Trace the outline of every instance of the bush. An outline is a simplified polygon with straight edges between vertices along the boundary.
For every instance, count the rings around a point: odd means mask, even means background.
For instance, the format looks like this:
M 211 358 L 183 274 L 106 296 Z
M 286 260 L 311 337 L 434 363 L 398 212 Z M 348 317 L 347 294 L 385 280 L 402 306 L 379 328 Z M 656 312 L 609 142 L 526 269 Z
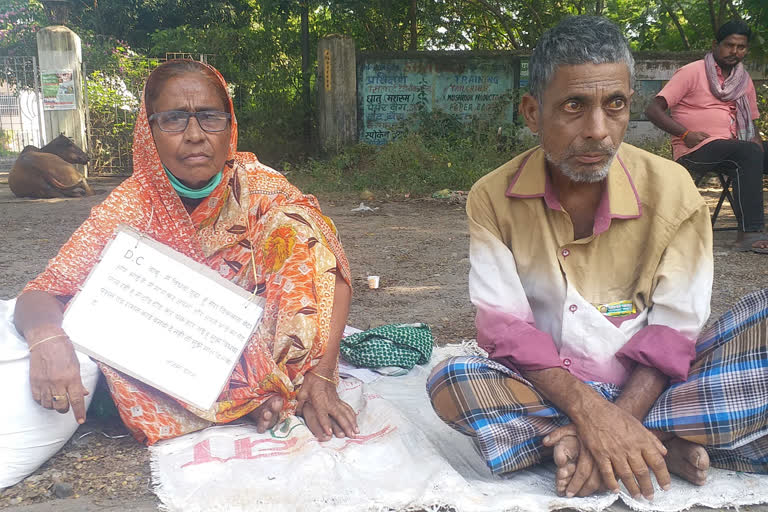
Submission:
M 293 162 L 302 161 L 307 158 L 308 147 L 303 132 L 303 111 L 295 103 L 276 96 L 271 104 L 259 108 L 235 106 L 238 123 L 238 150 L 255 153 L 260 160 L 270 165 L 281 160 L 289 160 Z
M 238 149 L 255 153 L 265 163 L 274 164 L 282 160 L 294 162 L 304 160 L 311 149 L 304 139 L 304 109 L 300 93 L 301 89 L 300 76 L 301 62 L 300 55 L 295 50 L 298 43 L 298 31 L 277 31 L 267 30 L 262 26 L 226 27 L 220 26 L 214 31 L 185 25 L 174 28 L 157 31 L 150 36 L 151 45 L 149 50 L 152 54 L 161 55 L 167 52 L 187 52 L 193 55 L 211 53 L 209 62 L 219 70 L 231 86 L 234 106 L 238 121 Z M 288 37 L 287 42 L 281 37 Z
M 652 139 L 643 143 L 638 145 L 638 147 L 658 156 L 671 160 L 673 160 L 671 141 L 671 137 L 664 137 L 663 139 L 657 140 Z
M 0 156 L 7 156 L 12 155 L 17 153 L 12 151 L 13 133 L 11 130 L 6 130 L 0 129 Z
M 399 138 L 382 147 L 360 144 L 345 148 L 336 155 L 324 160 L 311 160 L 290 175 L 290 179 L 306 192 L 338 192 L 355 193 L 367 189 L 371 191 L 398 194 L 429 195 L 440 189 L 468 190 L 478 179 L 531 146 L 535 141 L 522 141 L 518 125 L 498 122 L 498 118 L 477 118 L 468 123 L 463 123 L 455 116 L 440 111 L 430 112 L 422 111 L 412 116 L 393 130 L 402 133 Z M 671 160 L 672 154 L 669 138 L 658 141 L 650 141 L 640 145 L 643 149 Z M 763 100 L 768 101 L 768 93 Z
M 91 164 L 98 173 L 123 167 L 121 163 L 121 155 L 131 154 L 133 128 L 136 114 L 139 106 L 139 100 L 129 91 L 121 78 L 105 74 L 101 71 L 94 71 L 87 79 L 87 89 L 91 130 Z
M 430 112 L 423 111 L 412 116 L 393 130 L 403 134 L 397 139 L 382 147 L 360 144 L 345 148 L 338 154 L 326 160 L 311 160 L 290 176 L 292 180 L 306 192 L 357 192 L 367 189 L 386 193 L 428 195 L 440 189 L 467 190 L 478 179 L 525 149 L 516 139 L 517 127 L 507 124 L 499 124 L 492 118 L 477 118 L 468 123 L 463 123 L 455 116 L 440 111 Z
M 133 130 L 140 103 L 140 96 L 144 82 L 151 71 L 159 64 L 159 60 L 141 57 L 119 41 L 109 39 L 105 40 L 95 38 L 85 45 L 88 70 L 87 85 L 88 107 L 91 129 L 91 164 L 96 174 L 130 174 L 132 170 L 132 146 Z

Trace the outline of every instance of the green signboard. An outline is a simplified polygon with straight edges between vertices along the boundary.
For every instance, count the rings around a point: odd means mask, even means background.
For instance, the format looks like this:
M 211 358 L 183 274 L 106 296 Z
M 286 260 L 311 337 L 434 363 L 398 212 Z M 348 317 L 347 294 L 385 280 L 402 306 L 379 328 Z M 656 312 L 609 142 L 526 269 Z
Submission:
M 489 57 L 485 58 L 451 58 L 443 56 L 440 58 L 378 58 L 364 57 L 358 64 L 358 85 L 359 141 L 379 146 L 397 138 L 402 132 L 402 124 L 411 115 L 422 110 L 431 111 L 439 110 L 456 116 L 464 122 L 473 118 L 494 115 L 501 109 L 501 121 L 511 123 L 514 119 L 514 94 L 517 87 L 518 61 L 514 58 Z

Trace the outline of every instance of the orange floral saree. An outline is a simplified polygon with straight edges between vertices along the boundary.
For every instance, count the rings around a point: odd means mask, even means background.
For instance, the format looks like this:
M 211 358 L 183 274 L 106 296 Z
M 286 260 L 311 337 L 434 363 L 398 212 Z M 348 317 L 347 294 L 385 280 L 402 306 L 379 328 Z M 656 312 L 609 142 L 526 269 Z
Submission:
M 282 395 L 285 405 L 280 419 L 295 412 L 295 396 L 306 372 L 318 363 L 327 345 L 337 274 L 350 283 L 349 267 L 331 220 L 323 216 L 315 197 L 303 194 L 279 173 L 261 164 L 252 153 L 236 153 L 237 127 L 231 100 L 228 104 L 232 119 L 229 153 L 220 184 L 189 215 L 167 178 L 155 147 L 142 96 L 142 103 L 135 126 L 133 148 L 134 173 L 97 206 L 41 274 L 27 285 L 26 290 L 42 290 L 61 297 L 71 297 L 77 292 L 120 223 L 125 224 L 213 269 L 227 279 L 265 299 L 264 316 L 233 371 L 227 386 L 211 409 L 205 411 L 176 400 L 104 364 L 100 364 L 121 417 L 135 438 L 148 444 L 205 428 L 213 423 L 226 423 L 248 414 L 273 395 Z M 217 74 L 226 91 L 225 80 Z

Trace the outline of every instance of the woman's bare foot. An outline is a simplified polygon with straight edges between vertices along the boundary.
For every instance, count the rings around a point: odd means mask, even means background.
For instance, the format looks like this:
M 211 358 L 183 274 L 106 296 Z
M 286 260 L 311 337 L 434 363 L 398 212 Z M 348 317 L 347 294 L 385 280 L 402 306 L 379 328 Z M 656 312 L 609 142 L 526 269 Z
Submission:
M 256 424 L 258 433 L 263 433 L 275 426 L 279 418 L 280 411 L 281 411 L 284 404 L 282 397 L 278 396 L 273 396 L 265 401 L 255 410 L 248 414 L 248 417 Z
M 665 458 L 668 471 L 696 485 L 705 485 L 710 462 L 708 455 L 704 447 L 698 444 L 676 437 L 664 442 L 668 452 Z
M 572 478 L 576 470 L 576 466 L 580 450 L 580 440 L 575 436 L 565 436 L 553 447 L 553 459 L 557 467 L 555 482 L 556 493 L 560 496 L 565 495 L 566 489 Z

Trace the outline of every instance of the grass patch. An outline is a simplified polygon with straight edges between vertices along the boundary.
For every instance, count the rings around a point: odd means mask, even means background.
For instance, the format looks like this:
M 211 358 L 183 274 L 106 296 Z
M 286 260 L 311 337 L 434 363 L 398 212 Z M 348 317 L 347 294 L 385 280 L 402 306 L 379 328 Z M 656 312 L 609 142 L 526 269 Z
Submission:
M 641 144 L 637 144 L 637 146 L 655 155 L 671 160 L 673 160 L 671 141 L 670 137 L 665 137 L 660 140 L 649 140 Z
M 366 189 L 391 193 L 412 193 L 418 195 L 428 194 L 440 189 L 466 190 L 480 177 L 494 169 L 510 158 L 509 154 L 503 154 L 493 149 L 471 147 L 467 145 L 450 146 L 443 144 L 429 144 L 420 134 L 409 134 L 381 148 L 360 144 L 347 148 L 337 155 L 327 160 L 312 160 L 291 177 L 302 189 L 312 193 L 333 191 L 346 192 L 360 191 Z
M 363 144 L 348 147 L 330 158 L 309 160 L 291 171 L 290 179 L 305 192 L 314 193 L 375 191 L 398 194 L 428 195 L 440 189 L 468 190 L 476 180 L 505 162 L 524 149 L 516 140 L 513 135 L 499 135 L 499 126 L 503 133 L 514 134 L 516 127 L 498 124 L 488 120 L 475 119 L 468 123 L 462 123 L 454 116 L 438 111 L 417 113 L 394 130 L 403 132 L 398 139 L 380 147 Z

